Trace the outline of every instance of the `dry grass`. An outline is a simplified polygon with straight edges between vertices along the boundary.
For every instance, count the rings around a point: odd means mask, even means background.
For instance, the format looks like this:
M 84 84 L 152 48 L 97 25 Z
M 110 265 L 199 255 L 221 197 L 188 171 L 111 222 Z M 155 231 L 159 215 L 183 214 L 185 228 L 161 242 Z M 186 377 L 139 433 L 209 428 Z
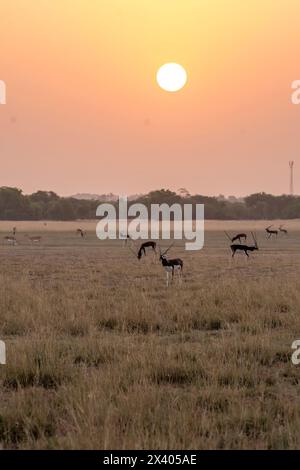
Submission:
M 3 448 L 35 449 L 116 448 L 189 449 L 258 448 L 263 449 L 300 448 L 299 427 L 300 423 L 299 394 L 300 368 L 291 364 L 291 343 L 300 336 L 300 223 L 286 223 L 293 228 L 289 237 L 267 242 L 260 230 L 266 223 L 234 223 L 231 228 L 256 229 L 261 247 L 248 261 L 241 255 L 232 263 L 222 228 L 231 229 L 230 223 L 210 222 L 207 227 L 205 249 L 198 253 L 184 252 L 182 245 L 172 251 L 184 259 L 184 282 L 166 289 L 163 269 L 149 257 L 139 263 L 120 242 L 98 242 L 92 231 L 84 241 L 73 232 L 77 226 L 94 229 L 94 224 L 18 224 L 20 244 L 16 247 L 0 245 L 1 272 L 0 281 L 0 337 L 7 344 L 7 366 L 0 366 L 1 393 L 0 406 L 0 441 Z M 21 232 L 44 233 L 41 246 L 31 246 Z M 0 237 L 12 224 L 2 223 Z

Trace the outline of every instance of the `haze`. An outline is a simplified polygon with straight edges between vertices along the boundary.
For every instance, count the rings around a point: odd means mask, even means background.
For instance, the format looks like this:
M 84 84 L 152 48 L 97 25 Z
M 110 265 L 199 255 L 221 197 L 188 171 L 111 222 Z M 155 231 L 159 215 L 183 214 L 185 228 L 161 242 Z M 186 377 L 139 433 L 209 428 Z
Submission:
M 40 189 L 53 190 L 62 195 L 69 195 L 77 192 L 131 194 L 164 187 L 174 189 L 186 186 L 192 193 L 238 195 L 262 191 L 280 194 L 288 192 L 288 160 L 295 160 L 295 193 L 300 190 L 297 174 L 299 143 L 300 106 L 291 104 L 291 82 L 300 78 L 300 64 L 298 58 L 300 4 L 298 0 L 254 0 L 242 2 L 237 0 L 62 0 L 2 0 L 0 6 L 0 79 L 7 83 L 7 104 L 0 107 L 0 186 L 18 186 L 28 193 Z M 188 74 L 188 84 L 179 93 L 168 93 L 159 88 L 155 79 L 158 68 L 166 62 L 176 62 L 184 66 Z

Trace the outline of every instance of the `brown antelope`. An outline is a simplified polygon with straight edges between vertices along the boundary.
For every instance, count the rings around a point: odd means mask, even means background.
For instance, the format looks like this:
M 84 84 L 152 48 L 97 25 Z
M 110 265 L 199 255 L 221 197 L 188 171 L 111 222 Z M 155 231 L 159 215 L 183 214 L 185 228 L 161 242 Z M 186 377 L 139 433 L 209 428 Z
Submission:
M 286 236 L 288 233 L 288 231 L 282 227 L 285 225 L 280 225 L 279 227 L 279 231 L 285 234 Z
M 85 235 L 85 233 L 82 229 L 78 228 L 76 231 L 78 235 L 80 235 L 83 239 Z
M 278 231 L 276 230 L 270 230 L 270 228 L 274 225 L 271 225 L 269 226 L 264 230 L 267 232 L 267 236 L 268 240 L 272 235 L 275 235 L 277 239 Z
M 171 259 L 167 259 L 166 256 L 167 252 L 170 250 L 173 245 L 172 243 L 162 254 L 161 249 L 160 250 L 160 260 L 164 269 L 165 269 L 166 273 L 166 278 L 167 288 L 169 285 L 169 275 L 171 272 L 172 276 L 171 280 L 173 281 L 174 277 L 174 272 L 177 271 L 181 279 L 182 275 L 183 265 L 183 261 L 179 258 Z
M 147 241 L 149 242 L 145 242 L 141 245 L 139 250 L 137 256 L 139 260 L 141 259 L 143 255 L 146 256 L 146 248 L 151 248 L 155 254 L 156 252 L 156 242 L 152 241 Z
M 29 239 L 32 244 L 36 243 L 40 243 L 42 238 L 42 236 L 29 236 L 28 234 L 24 235 Z
M 243 233 L 239 233 L 231 238 L 227 232 L 225 232 L 226 235 L 233 244 L 238 239 L 241 244 L 241 239 L 244 239 L 245 242 L 247 238 L 247 234 Z
M 143 243 L 142 243 L 137 253 L 130 247 L 131 250 L 139 260 L 141 259 L 143 255 L 146 256 L 146 249 L 148 249 L 149 248 L 153 250 L 154 254 L 156 254 L 156 242 L 152 241 L 148 241 Z
M 6 242 L 9 243 L 13 245 L 16 245 L 17 244 L 17 240 L 16 240 L 15 236 L 6 236 L 5 235 L 4 240 L 8 241 Z
M 256 238 L 253 233 L 252 231 L 251 233 L 254 243 L 254 245 L 250 245 L 250 246 L 242 244 L 233 244 L 230 246 L 232 253 L 232 258 L 234 257 L 236 252 L 239 251 L 243 251 L 249 259 L 248 251 L 251 252 L 252 252 L 259 249 L 258 246 Z

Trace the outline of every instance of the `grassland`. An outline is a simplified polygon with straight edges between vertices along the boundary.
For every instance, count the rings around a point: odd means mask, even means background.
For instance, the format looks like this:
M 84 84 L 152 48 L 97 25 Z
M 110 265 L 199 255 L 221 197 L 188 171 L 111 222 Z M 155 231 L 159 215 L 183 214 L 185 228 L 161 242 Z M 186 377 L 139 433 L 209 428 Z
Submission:
M 185 252 L 180 242 L 171 253 L 184 259 L 184 276 L 182 284 L 175 283 L 167 289 L 163 269 L 149 256 L 140 262 L 118 241 L 99 242 L 95 236 L 95 223 L 16 223 L 0 222 L 0 337 L 7 345 L 7 364 L 0 366 L 0 441 L 2 448 L 35 449 L 139 449 L 143 448 L 160 449 L 272 449 L 300 448 L 300 368 L 291 363 L 291 343 L 300 337 L 300 222 L 288 221 L 289 236 L 267 241 L 263 232 L 266 222 L 207 222 L 204 249 L 199 252 Z M 228 231 L 256 229 L 260 248 L 258 252 L 231 260 L 224 229 Z M 18 246 L 6 246 L 2 239 L 17 224 Z M 42 244 L 32 246 L 23 233 L 43 234 Z M 74 231 L 79 225 L 89 231 L 85 240 L 78 237 Z

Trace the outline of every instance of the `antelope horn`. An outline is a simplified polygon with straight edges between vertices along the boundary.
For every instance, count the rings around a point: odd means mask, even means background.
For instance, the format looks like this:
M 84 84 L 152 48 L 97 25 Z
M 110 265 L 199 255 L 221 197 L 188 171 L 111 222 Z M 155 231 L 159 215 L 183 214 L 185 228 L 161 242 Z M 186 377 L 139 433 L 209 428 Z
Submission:
M 161 256 L 164 256 L 171 248 L 174 244 L 174 241 L 163 253 Z
M 254 241 L 256 248 L 257 246 L 257 241 L 256 237 L 252 231 L 251 233 L 252 237 Z
M 228 233 L 225 231 L 224 232 L 225 234 L 230 241 L 231 243 L 232 241 L 232 240 Z

